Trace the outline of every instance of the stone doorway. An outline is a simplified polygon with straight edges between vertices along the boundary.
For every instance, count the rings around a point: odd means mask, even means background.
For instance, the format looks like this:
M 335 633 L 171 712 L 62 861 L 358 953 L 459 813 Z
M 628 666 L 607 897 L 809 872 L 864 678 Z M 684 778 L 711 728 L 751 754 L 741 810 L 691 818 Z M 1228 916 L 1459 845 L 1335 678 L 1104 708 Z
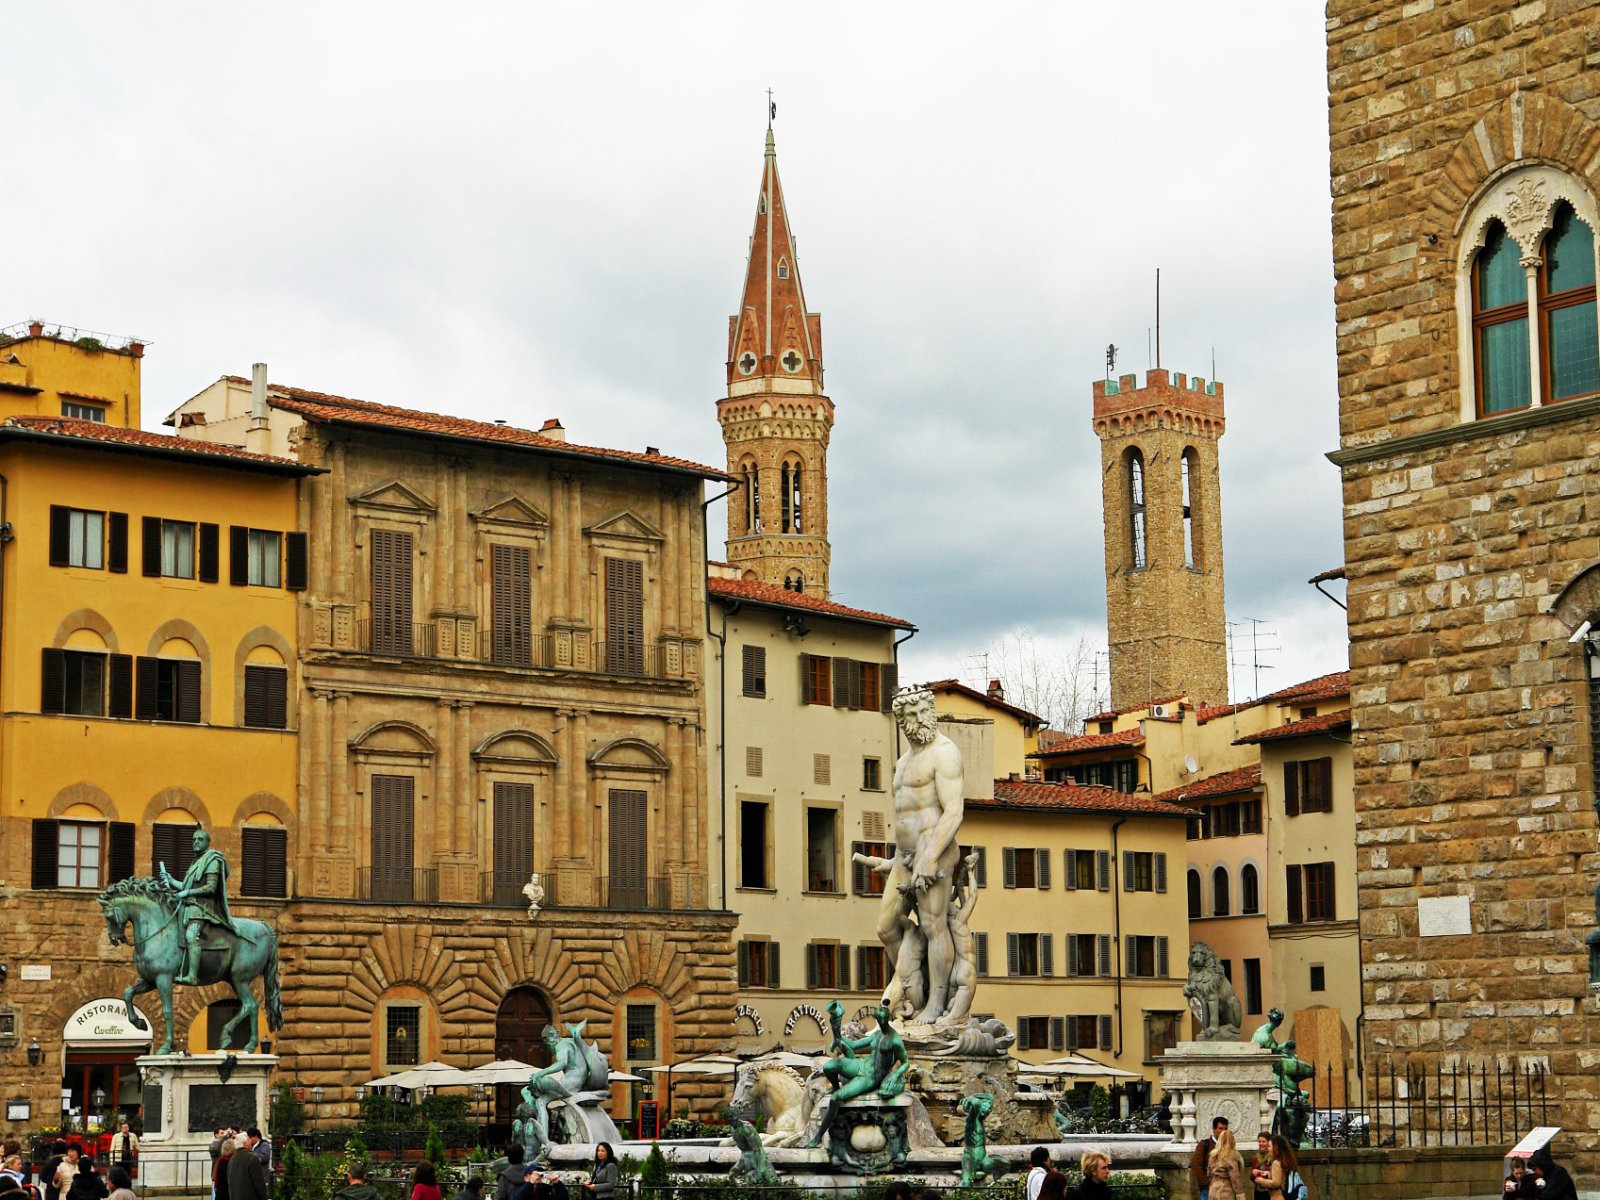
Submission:
M 533 986 L 522 986 L 513 989 L 505 996 L 497 1012 L 495 1036 L 495 1058 L 520 1060 L 536 1067 L 549 1065 L 550 1056 L 542 1040 L 542 1033 L 546 1026 L 554 1023 L 553 1009 L 545 993 Z M 509 1123 L 520 1100 L 520 1088 L 509 1085 L 500 1085 L 496 1087 L 495 1118 L 497 1123 Z

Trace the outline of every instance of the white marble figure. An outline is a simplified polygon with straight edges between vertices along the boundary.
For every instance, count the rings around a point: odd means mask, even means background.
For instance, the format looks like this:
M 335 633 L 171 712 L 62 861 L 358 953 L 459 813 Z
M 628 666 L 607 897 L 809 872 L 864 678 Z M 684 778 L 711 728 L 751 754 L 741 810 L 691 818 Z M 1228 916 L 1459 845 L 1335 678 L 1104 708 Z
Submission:
M 541 910 L 546 893 L 539 873 L 532 873 L 529 881 L 522 889 L 523 894 L 529 901 L 528 915 L 530 920 L 535 918 Z

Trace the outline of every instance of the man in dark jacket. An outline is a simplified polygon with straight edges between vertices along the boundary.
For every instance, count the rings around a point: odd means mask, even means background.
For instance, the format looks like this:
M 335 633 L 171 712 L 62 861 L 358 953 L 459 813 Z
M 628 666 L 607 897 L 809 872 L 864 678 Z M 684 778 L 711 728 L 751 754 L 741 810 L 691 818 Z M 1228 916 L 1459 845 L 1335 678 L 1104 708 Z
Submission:
M 227 1166 L 228 1193 L 231 1200 L 268 1200 L 268 1188 L 265 1171 L 260 1159 L 249 1150 L 241 1148 L 232 1155 Z
M 495 1200 L 511 1200 L 524 1183 L 524 1166 L 525 1150 L 521 1144 L 511 1144 L 507 1151 L 507 1166 L 501 1171 L 497 1181 Z
M 1217 1134 L 1229 1127 L 1229 1120 L 1221 1115 L 1213 1118 L 1210 1137 L 1200 1141 L 1191 1155 L 1190 1169 L 1191 1177 L 1201 1200 L 1208 1200 L 1210 1179 L 1209 1162 L 1210 1153 L 1215 1149 Z
M 380 1194 L 376 1188 L 366 1182 L 366 1167 L 360 1163 L 354 1163 L 347 1172 L 347 1187 L 334 1194 L 334 1200 L 380 1200 Z
M 1578 1200 L 1574 1182 L 1565 1168 L 1555 1163 L 1547 1143 L 1534 1152 L 1528 1161 L 1545 1185 L 1537 1191 L 1543 1200 Z

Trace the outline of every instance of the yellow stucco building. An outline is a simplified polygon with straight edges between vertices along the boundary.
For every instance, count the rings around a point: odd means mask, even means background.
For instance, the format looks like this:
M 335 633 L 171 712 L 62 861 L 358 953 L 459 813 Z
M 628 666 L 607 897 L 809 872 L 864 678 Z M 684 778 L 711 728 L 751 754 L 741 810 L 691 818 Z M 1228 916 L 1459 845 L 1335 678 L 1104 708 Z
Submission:
M 988 720 L 992 723 L 994 773 L 996 777 L 1038 777 L 1038 765 L 1030 756 L 1038 750 L 1040 732 L 1045 724 L 1044 718 L 1006 701 L 1001 680 L 990 680 L 985 692 L 980 692 L 952 678 L 927 684 L 934 696 L 936 711 L 943 717 Z

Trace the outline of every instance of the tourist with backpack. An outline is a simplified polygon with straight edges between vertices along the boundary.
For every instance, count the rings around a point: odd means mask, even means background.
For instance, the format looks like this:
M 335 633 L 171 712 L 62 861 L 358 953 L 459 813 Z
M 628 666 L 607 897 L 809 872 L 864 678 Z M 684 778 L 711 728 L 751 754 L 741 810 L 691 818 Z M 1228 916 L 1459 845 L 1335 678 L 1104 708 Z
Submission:
M 1271 1139 L 1271 1157 L 1263 1170 L 1259 1154 L 1252 1175 L 1258 1189 L 1264 1190 L 1272 1200 L 1307 1200 L 1307 1191 L 1305 1183 L 1299 1173 L 1296 1155 L 1288 1140 L 1281 1135 L 1273 1135 Z

